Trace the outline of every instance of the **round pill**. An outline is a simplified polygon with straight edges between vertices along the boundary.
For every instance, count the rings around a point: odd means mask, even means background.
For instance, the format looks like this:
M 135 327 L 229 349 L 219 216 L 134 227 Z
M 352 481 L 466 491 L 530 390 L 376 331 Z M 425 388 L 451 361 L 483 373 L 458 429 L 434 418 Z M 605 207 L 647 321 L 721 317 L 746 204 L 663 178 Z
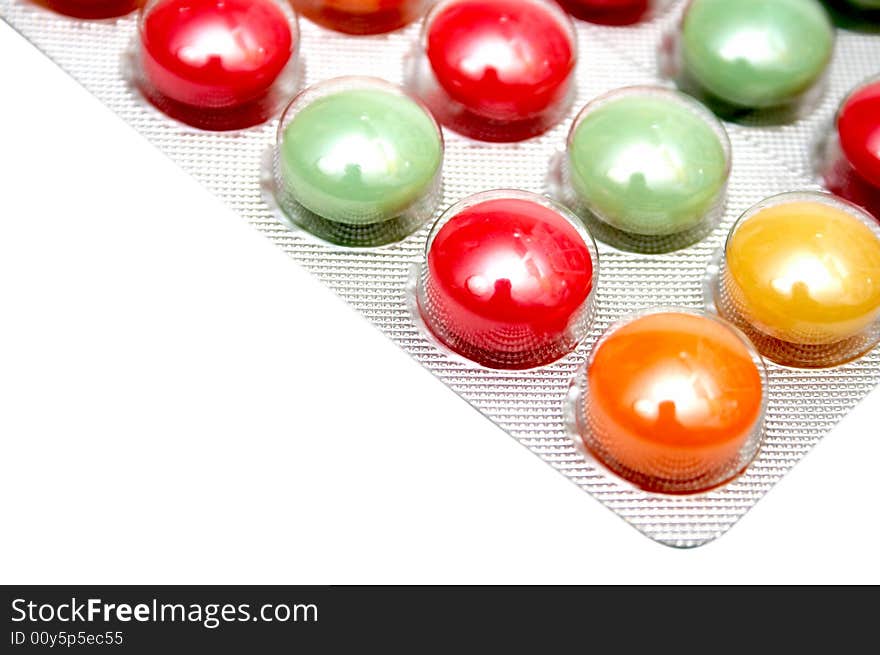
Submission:
M 450 97 L 473 113 L 495 121 L 517 121 L 532 118 L 563 102 L 570 88 L 576 57 L 576 48 L 570 25 L 557 7 L 541 0 L 450 0 L 437 6 L 429 16 L 426 28 L 426 47 L 428 59 L 438 82 Z
M 575 17 L 595 23 L 614 25 L 625 25 L 637 22 L 647 16 L 653 4 L 652 0 L 561 0 L 560 4 Z
M 573 348 L 586 333 L 587 307 L 596 273 L 595 250 L 561 207 L 554 206 L 546 199 L 522 192 L 488 192 L 476 196 L 453 208 L 439 222 L 429 241 L 420 308 L 425 321 L 437 337 L 453 350 L 480 363 L 498 368 L 529 368 L 557 359 Z
M 711 95 L 731 105 L 746 108 L 759 108 L 783 105 L 795 100 L 818 81 L 830 61 L 834 39 L 833 27 L 824 9 L 817 0 L 692 0 L 682 22 L 681 52 L 686 72 Z
M 294 48 L 293 35 L 288 19 L 274 0 L 158 0 L 146 7 L 140 25 L 141 64 L 146 81 L 161 95 L 185 105 L 213 109 L 237 107 L 254 100 L 265 94 L 282 72 L 290 59 Z
M 101 19 L 122 16 L 133 12 L 140 4 L 140 0 L 37 0 L 38 2 L 59 13 L 79 18 L 94 19 Z
M 327 28 L 341 32 L 355 34 L 374 34 L 393 31 L 418 19 L 426 10 L 427 0 L 289 0 L 298 13 L 312 21 Z
M 724 289 L 743 318 L 763 333 L 782 341 L 797 344 L 831 344 L 856 336 L 876 321 L 880 315 L 880 239 L 868 226 L 872 219 L 853 206 L 826 200 L 819 194 L 803 194 L 803 199 L 788 200 L 786 196 L 746 214 L 731 231 L 725 250 Z
M 613 470 L 645 488 L 664 491 L 699 491 L 723 481 L 742 469 L 745 450 L 754 453 L 763 410 L 764 387 L 760 359 L 746 339 L 718 319 L 696 314 L 663 311 L 644 315 L 615 326 L 599 340 L 590 357 L 587 369 L 586 412 L 588 427 L 583 441 L 596 456 Z
M 856 90 L 843 102 L 837 117 L 837 127 L 841 149 L 849 162 L 858 174 L 873 186 L 880 188 L 880 79 L 867 84 Z
M 666 235 L 682 232 L 698 225 L 723 197 L 729 173 L 729 145 L 724 127 L 705 108 L 682 94 L 658 88 L 632 87 L 608 94 L 587 105 L 575 121 L 568 139 L 568 156 L 571 180 L 575 191 L 597 217 L 616 228 L 631 233 L 645 235 Z
M 312 100 L 299 109 L 281 132 L 278 152 L 282 185 L 302 206 L 324 218 L 337 222 L 362 225 L 386 221 L 399 215 L 423 197 L 433 186 L 441 168 L 443 152 L 442 137 L 434 120 L 422 106 L 392 86 L 378 81 L 336 90 Z

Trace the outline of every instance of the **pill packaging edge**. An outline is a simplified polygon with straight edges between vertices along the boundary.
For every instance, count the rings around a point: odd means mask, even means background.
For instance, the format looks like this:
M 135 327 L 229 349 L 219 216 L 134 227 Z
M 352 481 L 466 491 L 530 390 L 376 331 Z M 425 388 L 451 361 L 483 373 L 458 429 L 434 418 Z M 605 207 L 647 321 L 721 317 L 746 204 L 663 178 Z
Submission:
M 717 489 L 693 496 L 667 496 L 640 491 L 584 458 L 566 429 L 566 400 L 571 379 L 604 329 L 619 318 L 657 305 L 702 309 L 705 270 L 737 217 L 753 203 L 776 193 L 819 188 L 809 169 L 812 149 L 846 91 L 880 69 L 880 38 L 839 30 L 826 93 L 809 115 L 787 126 L 727 125 L 733 147 L 733 165 L 727 205 L 722 221 L 706 239 L 684 250 L 654 256 L 621 252 L 599 242 L 601 264 L 596 313 L 590 334 L 574 353 L 551 365 L 528 371 L 496 371 L 473 366 L 441 350 L 416 323 L 409 298 L 414 267 L 420 263 L 430 223 L 401 242 L 378 248 L 349 249 L 326 244 L 283 223 L 265 197 L 265 163 L 278 120 L 239 132 L 205 132 L 176 123 L 146 104 L 128 81 L 129 56 L 136 30 L 136 15 L 108 21 L 81 21 L 59 16 L 21 0 L 0 0 L 0 15 L 125 120 L 285 252 L 353 306 L 407 352 L 467 401 L 541 458 L 650 538 L 671 546 L 692 547 L 711 541 L 727 531 L 863 397 L 880 381 L 880 347 L 846 366 L 816 371 L 789 369 L 768 362 L 770 391 L 763 446 L 757 458 L 739 478 Z M 542 136 L 514 144 L 480 143 L 444 130 L 446 143 L 441 210 L 469 194 L 495 188 L 513 188 L 546 194 L 550 163 L 563 147 L 572 118 L 587 101 L 614 88 L 636 84 L 671 84 L 658 75 L 657 48 L 679 19 L 682 2 L 674 2 L 649 22 L 629 27 L 602 27 L 575 20 L 578 39 L 577 98 L 564 121 Z M 404 64 L 419 36 L 419 22 L 389 35 L 353 37 L 325 30 L 300 17 L 300 49 L 307 85 L 339 75 L 372 75 L 401 84 Z

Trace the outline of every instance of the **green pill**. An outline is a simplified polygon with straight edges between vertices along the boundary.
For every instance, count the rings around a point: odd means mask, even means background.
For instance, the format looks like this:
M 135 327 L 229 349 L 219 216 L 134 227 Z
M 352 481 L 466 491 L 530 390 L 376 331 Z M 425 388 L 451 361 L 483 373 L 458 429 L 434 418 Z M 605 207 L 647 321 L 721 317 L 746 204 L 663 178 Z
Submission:
M 277 163 L 285 193 L 310 211 L 328 220 L 353 225 L 367 225 L 386 221 L 401 215 L 432 191 L 441 169 L 443 153 L 442 139 L 436 123 L 423 107 L 389 84 L 376 80 L 355 84 L 340 78 L 308 90 L 286 112 L 279 138 Z M 322 94 L 321 87 L 330 84 L 328 92 Z
M 588 104 L 575 121 L 568 139 L 568 159 L 571 184 L 588 209 L 600 219 L 618 229 L 632 234 L 656 236 L 676 234 L 694 228 L 707 218 L 723 197 L 729 173 L 729 143 L 723 127 L 703 106 L 683 94 L 659 88 L 631 87 L 613 92 Z
M 784 105 L 794 101 L 821 77 L 831 58 L 834 40 L 833 27 L 825 10 L 817 0 L 694 0 L 684 16 L 681 39 L 681 52 L 686 72 L 710 94 L 727 103 L 741 108 L 764 108 Z

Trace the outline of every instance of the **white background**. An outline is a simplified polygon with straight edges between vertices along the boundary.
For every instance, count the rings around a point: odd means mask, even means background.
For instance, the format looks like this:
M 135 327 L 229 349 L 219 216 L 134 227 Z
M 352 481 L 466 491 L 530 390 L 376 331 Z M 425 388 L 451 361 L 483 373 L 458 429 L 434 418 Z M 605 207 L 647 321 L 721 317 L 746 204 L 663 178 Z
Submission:
M 490 424 L 171 163 L 6 26 L 0 22 L 0 529 L 0 583 L 662 582 L 880 582 L 878 500 L 880 394 L 874 393 L 727 535 L 700 550 L 676 551 L 649 541 Z

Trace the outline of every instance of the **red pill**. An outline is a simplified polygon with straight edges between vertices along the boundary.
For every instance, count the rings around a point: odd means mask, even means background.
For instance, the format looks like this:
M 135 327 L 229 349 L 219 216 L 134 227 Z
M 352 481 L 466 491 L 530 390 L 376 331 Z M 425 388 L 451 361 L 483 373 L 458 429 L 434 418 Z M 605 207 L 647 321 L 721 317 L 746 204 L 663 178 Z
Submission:
M 438 6 L 429 18 L 426 34 L 427 56 L 437 81 L 450 97 L 475 114 L 497 121 L 519 121 L 532 118 L 563 102 L 569 90 L 576 57 L 576 48 L 570 25 L 564 15 L 555 5 L 537 0 L 454 0 Z
M 647 16 L 652 5 L 652 0 L 560 0 L 560 4 L 571 14 L 576 17 L 591 22 L 610 25 L 623 25 L 635 23 L 643 19 Z
M 880 79 L 861 87 L 845 100 L 838 114 L 837 126 L 841 148 L 848 161 L 859 175 L 875 187 L 880 188 Z
M 467 204 L 439 228 L 430 242 L 420 298 L 421 314 L 437 337 L 455 351 L 485 365 L 500 368 L 529 368 L 557 359 L 573 348 L 586 333 L 588 300 L 593 287 L 594 257 L 585 237 L 559 209 L 531 194 L 522 194 L 479 201 L 488 194 L 474 196 L 475 204 Z
M 234 108 L 255 100 L 265 94 L 279 76 L 292 56 L 294 38 L 287 16 L 273 0 L 159 0 L 147 7 L 141 22 L 141 63 L 145 80 L 162 96 L 182 104 L 209 109 Z
M 37 0 L 37 4 L 41 4 L 56 12 L 78 18 L 93 19 L 101 19 L 121 16 L 131 13 L 140 5 L 140 0 Z

